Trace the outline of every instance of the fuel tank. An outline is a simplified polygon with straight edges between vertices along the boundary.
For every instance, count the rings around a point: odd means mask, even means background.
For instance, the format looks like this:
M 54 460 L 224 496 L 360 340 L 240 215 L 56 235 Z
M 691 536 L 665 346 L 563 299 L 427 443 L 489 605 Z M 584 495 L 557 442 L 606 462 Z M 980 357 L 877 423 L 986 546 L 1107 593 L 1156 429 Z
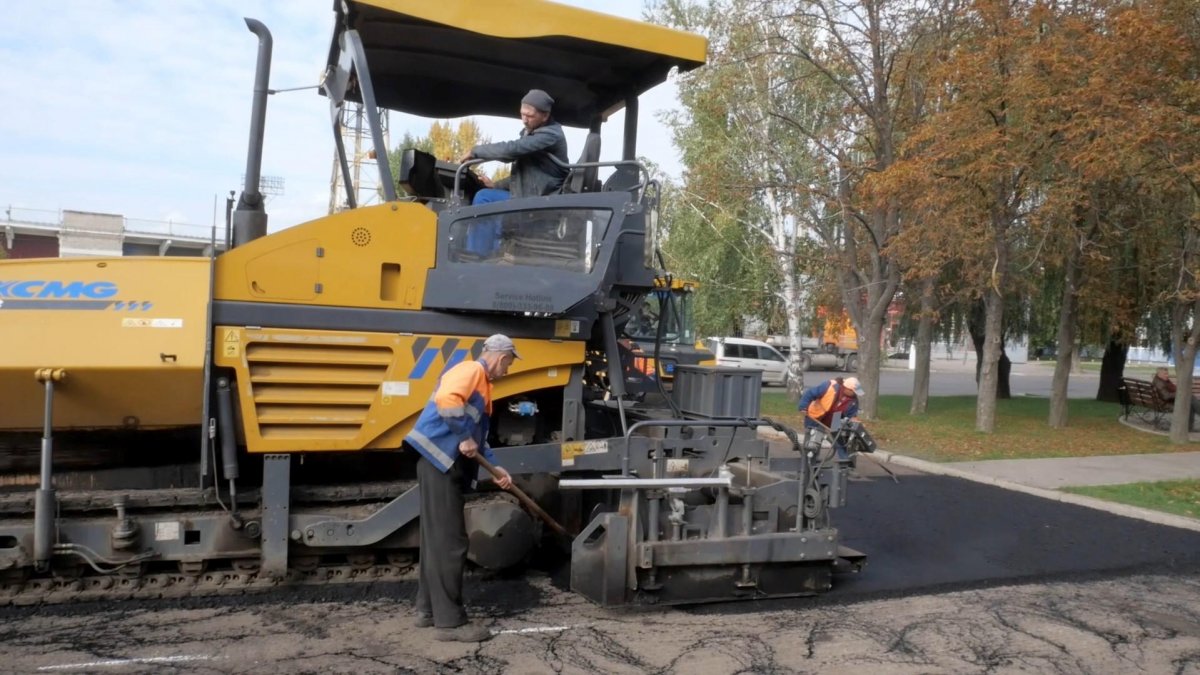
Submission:
M 55 429 L 150 429 L 197 425 L 201 419 L 206 310 L 209 282 L 208 258 L 125 257 L 121 258 L 30 259 L 0 261 L 0 430 L 41 430 L 44 416 L 44 389 L 35 379 L 35 371 L 42 368 L 64 369 L 67 377 L 55 386 L 53 420 Z

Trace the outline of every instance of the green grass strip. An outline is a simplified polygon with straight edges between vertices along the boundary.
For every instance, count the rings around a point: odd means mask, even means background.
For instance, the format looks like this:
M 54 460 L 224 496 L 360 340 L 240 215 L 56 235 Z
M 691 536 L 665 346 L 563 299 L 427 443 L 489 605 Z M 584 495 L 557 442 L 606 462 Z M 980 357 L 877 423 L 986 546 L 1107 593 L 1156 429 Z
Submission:
M 1068 405 L 1068 426 L 1062 430 L 1048 427 L 1049 399 L 1036 397 L 1018 397 L 997 402 L 995 432 L 988 434 L 975 431 L 976 396 L 930 397 L 926 415 L 909 415 L 911 397 L 892 395 L 879 397 L 879 419 L 866 423 L 882 449 L 928 460 L 941 462 L 1162 453 L 1195 450 L 1195 445 L 1172 445 L 1167 436 L 1148 433 L 1126 426 L 1118 420 L 1121 410 L 1119 404 L 1072 398 Z M 801 429 L 804 419 L 782 392 L 769 392 L 762 395 L 762 414 Z
M 1062 489 L 1064 491 L 1128 505 L 1145 508 L 1192 518 L 1200 518 L 1200 480 L 1179 480 L 1175 481 L 1151 482 L 1104 486 L 1071 487 Z

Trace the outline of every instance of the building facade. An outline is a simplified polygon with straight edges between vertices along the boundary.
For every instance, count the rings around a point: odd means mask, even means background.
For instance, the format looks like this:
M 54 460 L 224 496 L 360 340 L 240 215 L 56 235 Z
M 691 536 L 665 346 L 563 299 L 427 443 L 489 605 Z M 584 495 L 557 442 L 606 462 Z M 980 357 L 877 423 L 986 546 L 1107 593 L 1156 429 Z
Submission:
M 52 211 L 9 207 L 0 221 L 0 245 L 6 258 L 157 256 L 210 256 L 214 249 L 219 252 L 226 248 L 226 228 L 220 227 L 214 235 L 211 227 L 160 221 L 131 219 L 121 215 L 69 210 Z

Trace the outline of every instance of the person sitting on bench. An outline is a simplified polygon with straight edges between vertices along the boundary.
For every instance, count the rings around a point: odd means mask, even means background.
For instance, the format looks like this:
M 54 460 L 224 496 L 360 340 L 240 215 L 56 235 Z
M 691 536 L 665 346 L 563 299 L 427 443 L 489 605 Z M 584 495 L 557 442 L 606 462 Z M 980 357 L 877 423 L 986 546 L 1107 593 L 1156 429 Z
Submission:
M 1165 403 L 1174 404 L 1177 390 L 1176 384 L 1170 380 L 1168 368 L 1159 366 L 1152 381 L 1152 386 L 1156 395 Z M 1195 431 L 1194 417 L 1200 412 L 1200 403 L 1194 395 L 1191 399 L 1191 405 L 1188 423 L 1188 432 Z

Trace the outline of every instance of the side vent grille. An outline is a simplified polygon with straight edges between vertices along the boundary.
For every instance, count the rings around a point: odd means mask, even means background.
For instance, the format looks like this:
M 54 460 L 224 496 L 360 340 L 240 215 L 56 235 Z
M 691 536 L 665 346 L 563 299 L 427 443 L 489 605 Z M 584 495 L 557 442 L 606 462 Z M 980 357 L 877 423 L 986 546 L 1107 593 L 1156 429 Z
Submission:
M 392 360 L 392 351 L 385 347 L 309 344 L 250 343 L 246 352 L 255 407 L 261 435 L 264 439 L 328 440 L 353 438 L 359 433 Z

